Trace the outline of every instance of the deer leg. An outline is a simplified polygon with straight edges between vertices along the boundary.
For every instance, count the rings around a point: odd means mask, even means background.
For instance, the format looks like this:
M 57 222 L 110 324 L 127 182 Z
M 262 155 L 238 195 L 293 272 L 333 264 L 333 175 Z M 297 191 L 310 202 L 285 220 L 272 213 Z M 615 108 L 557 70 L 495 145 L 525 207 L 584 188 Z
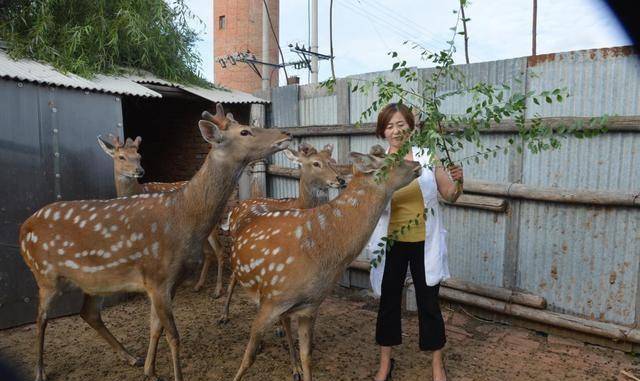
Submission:
M 250 339 L 245 351 L 241 365 L 233 380 L 237 381 L 241 380 L 244 374 L 253 363 L 254 362 L 259 343 L 261 342 L 265 330 L 275 322 L 280 315 L 280 311 L 276 311 L 271 307 L 267 307 L 263 305 L 259 311 L 255 319 L 252 324 Z
M 183 381 L 179 356 L 179 352 L 180 340 L 177 328 L 175 322 L 172 310 L 172 290 L 167 290 L 159 291 L 155 290 L 149 293 L 152 302 L 152 306 L 155 310 L 158 318 L 165 331 L 165 336 L 171 350 L 175 381 Z
M 299 323 L 298 334 L 300 349 L 300 354 L 303 372 L 303 381 L 312 381 L 311 362 L 311 349 L 312 344 L 311 342 L 313 334 L 313 326 L 314 320 L 313 316 L 299 316 L 298 325 Z
M 226 324 L 229 320 L 229 307 L 232 296 L 237 280 L 235 273 L 231 276 L 230 282 L 227 289 L 227 295 L 223 309 L 223 313 L 221 318 L 218 321 L 219 324 Z
M 159 380 L 155 373 L 155 363 L 158 343 L 163 330 L 162 325 L 156 313 L 154 306 L 152 305 L 150 309 L 150 338 L 149 345 L 145 362 L 144 371 L 145 376 L 153 380 Z
M 294 381 L 301 381 L 301 376 L 302 372 L 299 365 L 293 334 L 291 327 L 291 318 L 289 316 L 281 318 L 281 323 L 285 333 L 289 350 L 290 358 L 291 360 L 293 377 Z
M 132 366 L 139 366 L 143 365 L 143 360 L 130 354 L 125 348 L 111 333 L 104 324 L 104 323 L 101 317 L 101 298 L 85 294 L 83 304 L 80 315 L 101 337 L 107 341 L 107 342 L 120 357 Z
M 197 292 L 201 290 L 206 280 L 207 274 L 213 258 L 214 250 L 214 246 L 212 245 L 210 239 L 203 244 L 203 263 L 198 282 L 194 287 L 194 291 Z
M 216 286 L 214 291 L 213 298 L 219 298 L 222 294 L 222 286 L 223 276 L 224 254 L 222 246 L 219 242 L 217 234 L 213 234 L 208 237 L 209 242 L 212 247 L 217 260 L 217 273 Z
M 44 370 L 43 358 L 44 354 L 44 337 L 47 324 L 49 308 L 50 308 L 51 302 L 57 291 L 55 288 L 47 288 L 41 286 L 39 290 L 39 303 L 36 321 L 36 331 L 37 335 L 36 346 L 36 356 L 37 360 L 35 372 L 36 374 L 35 381 L 46 381 L 46 376 Z

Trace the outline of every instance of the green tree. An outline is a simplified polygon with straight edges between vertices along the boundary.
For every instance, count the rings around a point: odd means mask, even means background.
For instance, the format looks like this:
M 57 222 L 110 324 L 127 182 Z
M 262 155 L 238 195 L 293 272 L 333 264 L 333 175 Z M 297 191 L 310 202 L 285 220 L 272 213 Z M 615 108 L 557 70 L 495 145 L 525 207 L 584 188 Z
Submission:
M 183 0 L 174 0 L 170 4 L 164 0 L 16 0 L 6 4 L 0 15 L 0 40 L 4 40 L 11 56 L 15 58 L 29 58 L 48 63 L 64 72 L 71 72 L 88 78 L 98 73 L 115 74 L 132 69 L 146 70 L 159 77 L 172 81 L 210 86 L 198 73 L 201 59 L 194 46 L 198 40 L 197 33 L 187 24 L 190 19 L 199 19 L 191 13 Z

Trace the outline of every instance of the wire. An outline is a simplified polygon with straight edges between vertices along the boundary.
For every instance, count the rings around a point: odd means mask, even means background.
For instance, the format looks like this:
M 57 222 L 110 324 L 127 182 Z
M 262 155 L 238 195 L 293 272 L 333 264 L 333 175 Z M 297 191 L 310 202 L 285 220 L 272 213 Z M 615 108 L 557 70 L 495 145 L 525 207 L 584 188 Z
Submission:
M 425 45 L 428 45 L 435 50 L 439 50 L 431 43 L 426 44 L 428 41 L 424 40 L 422 36 L 416 31 L 411 28 L 404 27 L 406 23 L 402 22 L 396 23 L 390 22 L 386 14 L 382 16 L 375 13 L 369 8 L 365 8 L 360 0 L 353 0 L 359 4 L 352 5 L 361 11 L 370 15 L 377 19 L 379 23 L 386 25 L 388 27 L 400 32 L 405 39 L 412 40 L 419 40 L 425 43 Z M 405 37 L 409 35 L 409 38 Z
M 270 14 L 266 0 L 263 0 L 264 8 L 266 12 L 270 26 L 271 30 L 279 50 L 282 61 L 283 66 L 282 67 L 284 71 L 287 85 L 288 83 L 288 75 L 286 69 L 284 57 L 279 43 L 278 38 L 275 32 L 270 15 Z
M 360 14 L 358 15 L 366 17 L 369 21 L 372 28 L 378 36 L 386 48 L 387 50 L 391 50 L 389 46 L 386 42 L 385 40 L 378 30 L 375 23 L 373 21 L 370 17 L 365 14 Z M 356 11 L 354 9 L 346 7 L 352 11 Z M 345 5 L 346 4 L 340 3 L 337 4 L 341 5 Z

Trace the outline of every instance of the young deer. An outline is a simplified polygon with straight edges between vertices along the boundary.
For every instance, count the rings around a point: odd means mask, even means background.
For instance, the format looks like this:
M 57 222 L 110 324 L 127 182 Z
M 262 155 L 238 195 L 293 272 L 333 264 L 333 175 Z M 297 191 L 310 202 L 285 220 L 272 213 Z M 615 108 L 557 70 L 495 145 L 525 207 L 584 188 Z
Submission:
M 245 200 L 232 209 L 227 223 L 233 240 L 235 228 L 245 213 L 249 212 L 252 207 L 259 205 L 271 211 L 290 209 L 309 209 L 327 203 L 329 198 L 328 193 L 329 188 L 342 188 L 346 183 L 335 167 L 336 163 L 332 156 L 333 146 L 328 143 L 319 153 L 313 146 L 306 144 L 301 144 L 297 152 L 290 149 L 284 151 L 289 160 L 299 163 L 300 167 L 299 197 L 286 199 L 257 199 Z M 219 322 L 224 323 L 228 322 L 230 302 L 236 282 L 236 278 L 233 273 L 227 291 L 227 295 L 222 316 Z
M 354 164 L 356 172 L 347 188 L 335 199 L 324 205 L 306 210 L 294 209 L 271 212 L 258 205 L 254 206 L 236 228 L 236 238 L 232 248 L 231 261 L 235 275 L 260 307 L 251 327 L 251 335 L 240 367 L 234 379 L 239 381 L 254 361 L 257 347 L 266 328 L 280 319 L 285 330 L 289 346 L 294 379 L 299 379 L 298 364 L 294 349 L 291 328 L 291 318 L 298 318 L 299 328 L 300 355 L 304 381 L 311 381 L 310 353 L 313 324 L 319 306 L 330 292 L 338 278 L 365 246 L 384 208 L 389 201 L 394 191 L 406 185 L 420 175 L 421 165 L 417 162 L 403 161 L 391 169 L 383 182 L 377 182 L 374 173 L 383 166 L 384 159 L 377 156 L 351 153 L 350 157 Z
M 114 167 L 114 178 L 118 197 L 136 195 L 134 194 L 165 192 L 173 191 L 183 186 L 188 182 L 184 181 L 169 183 L 153 182 L 140 184 L 137 179 L 144 175 L 144 170 L 141 165 L 141 157 L 138 152 L 141 140 L 139 136 L 134 140 L 127 138 L 123 144 L 117 136 L 109 135 L 109 141 L 105 140 L 98 136 L 98 143 L 103 150 L 113 159 Z M 216 280 L 216 287 L 214 293 L 214 298 L 220 297 L 222 289 L 223 252 L 216 241 L 210 239 L 203 244 L 203 255 L 205 267 L 200 276 L 200 281 L 195 285 L 194 290 L 199 291 L 204 283 L 204 275 L 215 255 L 218 265 L 218 276 Z M 232 114 L 227 114 L 229 118 Z
M 138 152 L 141 140 L 139 136 L 134 140 L 127 138 L 124 143 L 120 141 L 119 137 L 109 134 L 109 141 L 105 140 L 100 136 L 98 136 L 98 143 L 105 153 L 113 159 L 115 184 L 118 197 L 129 196 L 144 193 L 152 193 L 173 191 L 185 185 L 188 181 L 183 181 L 168 183 L 153 182 L 140 184 L 137 180 L 144 175 L 144 170 L 141 165 L 141 157 Z
M 144 370 L 145 375 L 155 380 L 155 360 L 158 341 L 164 328 L 171 351 L 175 381 L 182 380 L 179 352 L 179 337 L 172 312 L 172 301 L 181 267 L 187 257 L 199 253 L 204 241 L 219 218 L 244 166 L 249 162 L 286 148 L 291 140 L 290 135 L 281 131 L 250 127 L 231 122 L 225 118 L 221 105 L 217 105 L 217 112 L 214 117 L 205 111 L 199 125 L 203 138 L 213 145 L 203 165 L 191 180 L 179 190 L 167 193 L 142 194 L 110 200 L 94 200 L 58 202 L 45 206 L 26 220 L 21 227 L 19 240 L 22 256 L 34 275 L 39 288 L 39 305 L 36 324 L 36 380 L 45 380 L 43 364 L 44 335 L 51 301 L 66 279 L 85 293 L 81 315 L 112 347 L 118 354 L 131 364 L 140 364 L 140 360 L 130 354 L 105 327 L 101 319 L 97 296 L 121 292 L 146 292 L 151 302 L 150 325 L 150 340 Z

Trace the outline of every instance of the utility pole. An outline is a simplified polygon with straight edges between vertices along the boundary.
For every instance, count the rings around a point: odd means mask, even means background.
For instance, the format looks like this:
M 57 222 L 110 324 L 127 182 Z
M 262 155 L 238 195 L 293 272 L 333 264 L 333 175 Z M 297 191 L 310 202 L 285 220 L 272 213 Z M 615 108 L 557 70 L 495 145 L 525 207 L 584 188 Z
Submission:
M 267 3 L 263 1 L 262 24 L 262 61 L 268 63 L 269 61 L 269 53 L 270 27 L 268 15 Z M 268 90 L 270 87 L 270 66 L 266 65 L 262 65 L 262 90 Z
M 532 56 L 536 56 L 536 46 L 537 26 L 537 0 L 533 0 L 533 14 L 532 35 Z
M 311 44 L 310 49 L 312 53 L 318 53 L 318 0 L 311 0 Z M 316 84 L 318 83 L 318 58 L 316 55 L 312 55 L 311 60 L 311 83 Z

